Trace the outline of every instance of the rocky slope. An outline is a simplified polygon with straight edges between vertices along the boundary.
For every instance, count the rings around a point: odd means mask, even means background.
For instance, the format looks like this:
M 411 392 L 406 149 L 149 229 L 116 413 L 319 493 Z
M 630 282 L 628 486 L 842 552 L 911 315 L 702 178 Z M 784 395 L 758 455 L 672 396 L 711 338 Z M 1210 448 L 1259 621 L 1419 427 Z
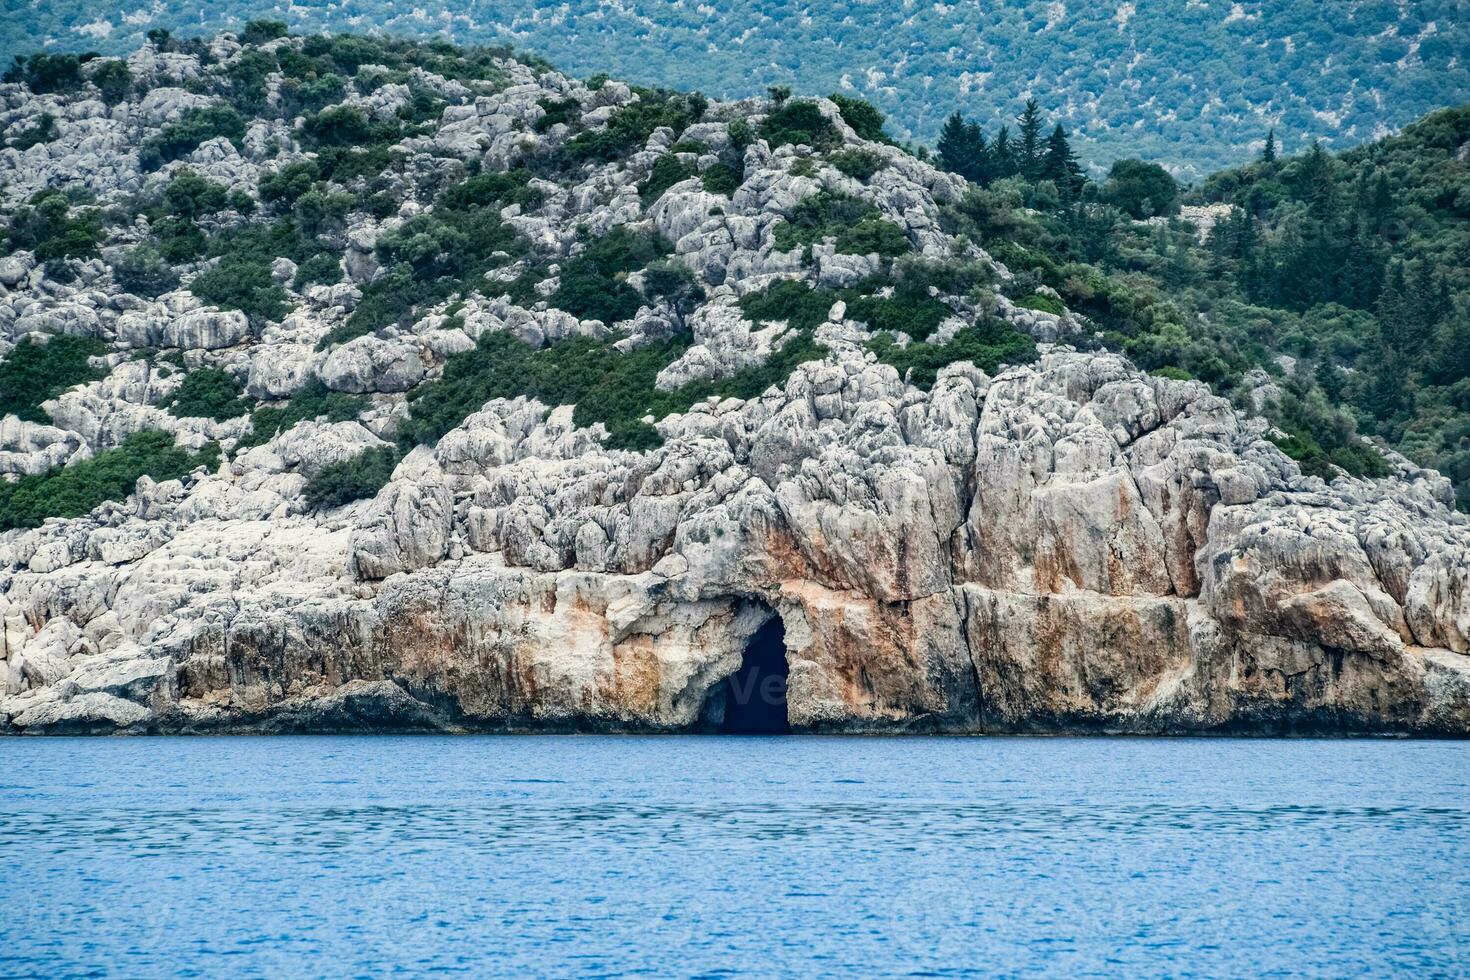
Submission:
M 363 67 L 323 108 L 294 112 L 278 72 L 244 133 L 210 138 L 151 169 L 139 152 L 230 86 L 231 69 L 253 50 L 287 63 L 300 38 L 243 47 L 223 34 L 201 55 L 143 49 L 128 60 L 133 89 L 109 106 L 92 86 L 42 95 L 19 83 L 0 87 L 0 186 L 12 219 L 46 187 L 84 187 L 104 210 L 99 254 L 46 260 L 23 248 L 0 260 L 0 333 L 13 351 L 65 335 L 100 340 L 92 377 L 43 402 L 50 423 L 8 416 L 0 426 L 0 470 L 13 480 L 82 465 L 156 430 L 203 461 L 183 477 L 139 480 L 127 498 L 0 536 L 0 731 L 164 732 L 395 729 L 704 730 L 717 725 L 748 640 L 774 616 L 784 624 L 792 727 L 809 731 L 1470 732 L 1470 522 L 1450 509 L 1448 481 L 1397 459 L 1391 480 L 1307 479 L 1252 420 L 1200 384 L 1146 376 L 1117 355 L 1087 349 L 1085 320 L 1018 306 L 980 245 L 945 231 L 963 183 L 852 129 L 858 114 L 819 100 L 821 147 L 777 139 L 768 101 L 685 106 L 685 117 L 641 131 L 627 122 L 666 96 L 607 82 L 598 88 L 505 58 L 468 81 L 413 67 L 400 83 L 365 85 Z M 271 269 L 283 310 L 205 303 L 189 284 L 230 262 L 228 253 L 170 262 L 179 284 L 152 297 L 129 292 L 119 271 L 125 249 L 159 238 L 162 219 L 134 218 L 187 170 L 228 190 L 233 203 L 194 221 L 209 236 L 269 219 L 271 176 L 329 154 L 320 123 L 337 105 L 388 120 L 425 91 L 433 97 L 427 122 L 398 130 L 383 172 L 321 180 L 320 192 L 353 200 L 312 241 L 337 263 L 313 284 L 282 254 Z M 475 389 L 474 358 L 508 336 L 546 353 L 602 344 L 619 365 L 666 349 L 648 399 L 688 397 L 644 434 L 606 406 L 501 391 L 434 428 L 424 406 Z M 464 287 L 417 295 L 409 310 L 362 332 L 361 306 L 396 293 L 380 286 L 422 226 L 428 248 L 403 261 L 445 263 L 484 237 L 439 240 L 422 218 L 447 211 L 445 187 L 529 167 L 523 199 L 493 209 L 518 244 L 492 253 Z M 575 263 L 618 227 L 666 243 L 673 256 L 617 272 L 603 291 L 632 290 L 636 312 L 610 322 L 566 310 Z M 922 263 L 931 269 L 988 268 L 989 281 L 927 288 L 946 314 L 909 337 L 873 312 Z M 402 456 L 376 495 L 340 506 L 313 507 L 305 492 L 325 471 L 395 445 Z M 174 396 L 211 368 L 240 388 L 253 414 L 180 415 Z M 967 338 L 997 325 L 1029 334 L 1042 348 L 986 370 L 963 355 Z M 813 322 L 750 313 L 785 279 L 812 286 Z M 357 397 L 350 412 L 324 412 L 263 432 L 265 413 L 325 392 Z M 805 214 L 834 195 L 863 208 L 800 239 Z M 672 260 L 693 275 L 680 297 L 651 284 Z M 577 154 L 605 134 L 636 133 L 626 152 Z M 17 148 L 44 113 L 54 119 L 52 139 Z M 778 372 L 772 367 L 805 343 L 813 356 Z M 730 397 L 740 378 L 772 382 Z M 709 179 L 718 165 L 733 173 L 733 187 Z

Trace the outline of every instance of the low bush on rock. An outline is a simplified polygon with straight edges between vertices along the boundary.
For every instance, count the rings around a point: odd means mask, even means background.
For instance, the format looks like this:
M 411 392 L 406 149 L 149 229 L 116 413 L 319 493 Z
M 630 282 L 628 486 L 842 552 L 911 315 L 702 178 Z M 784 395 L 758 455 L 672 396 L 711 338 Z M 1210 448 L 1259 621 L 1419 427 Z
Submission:
M 28 56 L 16 56 L 12 65 L 2 76 L 5 83 L 25 83 L 34 93 L 41 94 L 74 91 L 82 86 L 84 82 L 81 70 L 82 64 L 98 56 L 94 54 L 58 54 L 41 53 Z
M 733 164 L 722 161 L 718 161 L 707 168 L 701 175 L 702 188 L 708 193 L 731 197 L 743 181 L 743 172 Z
M 808 100 L 795 100 L 785 102 L 773 110 L 760 125 L 758 133 L 773 148 L 786 144 L 804 145 L 819 150 L 831 149 L 839 143 L 839 137 L 836 127 L 823 115 L 815 102 Z
M 277 434 L 287 431 L 299 422 L 317 420 L 333 423 L 355 420 L 369 405 L 368 396 L 331 391 L 318 379 L 312 378 L 305 386 L 283 405 L 257 407 L 251 415 L 252 431 L 240 440 L 238 449 L 246 449 L 265 444 Z
M 55 397 L 73 386 L 102 378 L 106 372 L 90 365 L 89 358 L 106 354 L 106 344 L 93 338 L 55 335 L 42 344 L 29 337 L 23 339 L 0 360 L 0 415 L 12 415 L 27 421 L 49 423 L 50 419 L 41 407 L 42 402 Z
M 112 264 L 112 273 L 119 286 L 128 292 L 149 298 L 154 298 L 175 288 L 179 282 L 179 277 L 157 248 L 150 245 L 139 245 L 123 251 Z
M 6 141 L 8 147 L 22 152 L 38 145 L 50 142 L 56 137 L 56 117 L 50 113 L 42 113 L 34 125 L 28 127 Z
M 938 369 L 953 363 L 969 361 L 985 372 L 993 374 L 1003 364 L 1017 365 L 1031 362 L 1036 359 L 1035 339 L 1017 331 L 999 318 L 984 317 L 973 326 L 959 331 L 947 344 L 934 344 L 916 342 L 903 346 L 897 345 L 889 335 L 881 334 L 869 343 L 869 349 L 876 353 L 880 361 L 892 365 L 912 384 L 926 389 L 934 383 Z
M 398 451 L 392 446 L 368 448 L 354 458 L 325 467 L 308 481 L 303 493 L 309 505 L 315 508 L 332 508 L 375 495 L 391 478 L 398 461 Z
M 603 129 L 581 133 L 568 142 L 567 149 L 573 158 L 606 162 L 616 160 L 642 149 L 655 130 L 661 127 L 670 127 L 676 134 L 701 119 L 707 107 L 707 100 L 697 93 L 687 95 L 639 89 L 639 101 L 622 106 L 611 117 Z
M 536 122 L 533 128 L 537 133 L 546 133 L 557 125 L 577 123 L 580 117 L 580 104 L 574 99 L 557 99 L 545 98 L 537 101 L 544 114 Z
M 781 383 L 799 363 L 822 356 L 824 351 L 804 334 L 789 341 L 764 364 L 723 380 L 698 382 L 671 392 L 655 388 L 656 375 L 688 348 L 688 335 L 645 345 L 623 353 L 611 344 L 581 338 L 560 342 L 538 350 L 507 333 L 484 333 L 475 350 L 449 358 L 442 379 L 420 387 L 410 394 L 411 415 L 402 432 L 406 443 L 432 443 L 493 398 L 532 397 L 548 405 L 575 404 L 574 422 L 581 427 L 602 423 L 608 430 L 610 448 L 645 450 L 659 445 L 660 437 L 644 416 L 659 419 L 709 397 L 754 397 L 771 385 Z
M 882 157 L 872 151 L 857 149 L 849 149 L 836 152 L 828 156 L 828 161 L 840 171 L 846 175 L 862 181 L 867 181 L 887 164 Z
M 199 274 L 189 284 L 189 291 L 202 301 L 227 309 L 235 309 L 265 320 L 281 320 L 291 309 L 286 292 L 273 280 L 270 266 L 262 261 L 230 257 L 216 266 Z
M 660 235 L 630 231 L 625 227 L 619 227 L 591 244 L 579 255 L 570 260 L 562 267 L 558 289 L 550 298 L 550 304 L 583 319 L 596 319 L 610 324 L 635 316 L 644 298 L 626 282 L 626 276 L 671 253 L 673 247 Z
M 788 220 L 777 225 L 774 230 L 775 247 L 782 251 L 811 246 L 827 238 L 834 239 L 837 252 L 863 255 L 874 253 L 884 257 L 895 257 L 911 250 L 912 246 L 901 228 L 881 218 L 876 207 L 865 201 L 842 194 L 824 190 L 801 201 L 794 207 Z
M 163 405 L 176 417 L 194 417 L 209 418 L 220 421 L 248 414 L 254 403 L 243 394 L 241 386 L 229 372 L 216 368 L 199 368 L 188 373 L 179 387 Z
M 883 113 L 870 103 L 860 98 L 836 93 L 829 97 L 837 106 L 844 122 L 861 138 L 877 142 L 890 142 L 883 128 L 885 120 Z
M 640 198 L 645 205 L 651 204 L 672 186 L 696 174 L 695 168 L 673 153 L 667 153 L 656 160 L 647 179 L 639 185 Z
M 100 218 L 95 208 L 74 208 L 74 202 L 62 191 L 44 191 L 31 198 L 29 203 L 18 208 L 11 217 L 7 231 L 7 250 L 29 249 L 40 263 L 69 258 L 89 258 L 97 255 L 101 231 Z
M 159 482 L 181 478 L 199 466 L 212 468 L 218 465 L 220 447 L 212 442 L 194 454 L 176 446 L 172 434 L 150 430 L 133 434 L 119 447 L 97 453 L 93 458 L 38 475 L 24 476 L 12 483 L 0 482 L 0 531 L 39 526 L 47 517 L 81 517 L 104 502 L 123 500 L 133 492 L 138 479 L 146 475 Z
M 221 137 L 237 144 L 243 139 L 246 129 L 245 119 L 231 106 L 221 104 L 190 109 L 178 121 L 164 128 L 160 133 L 144 142 L 138 150 L 139 164 L 145 170 L 156 170 L 164 164 L 185 157 L 207 141 Z

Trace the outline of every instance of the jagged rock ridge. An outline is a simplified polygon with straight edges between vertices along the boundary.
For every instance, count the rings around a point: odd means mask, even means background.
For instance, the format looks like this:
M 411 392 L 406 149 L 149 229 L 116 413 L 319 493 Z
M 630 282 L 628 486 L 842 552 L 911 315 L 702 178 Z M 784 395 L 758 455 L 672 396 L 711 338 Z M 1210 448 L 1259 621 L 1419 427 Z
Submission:
M 826 351 L 751 398 L 710 398 L 655 421 L 655 448 L 613 448 L 603 425 L 578 425 L 572 406 L 499 396 L 406 453 L 376 497 L 328 510 L 310 507 L 302 491 L 325 469 L 401 440 L 419 391 L 486 336 L 511 335 L 533 346 L 606 341 L 629 353 L 680 335 L 689 341 L 657 374 L 665 393 L 759 368 L 804 334 L 789 323 L 749 320 L 740 302 L 787 278 L 836 291 L 891 273 L 892 257 L 843 251 L 839 232 L 783 250 L 780 227 L 824 190 L 867 203 L 921 261 L 993 264 L 977 244 L 945 233 L 942 209 L 965 191 L 958 179 L 853 131 L 835 104 L 815 102 L 839 146 L 734 145 L 732 122 L 756 131 L 775 107 L 763 101 L 709 105 L 681 131 L 658 126 L 633 153 L 534 178 L 535 199 L 500 210 L 530 251 L 504 257 L 477 292 L 429 299 L 409 318 L 341 342 L 332 339 L 384 271 L 379 241 L 434 205 L 445 174 L 504 172 L 600 127 L 646 96 L 611 81 L 598 88 L 506 59 L 497 84 L 463 83 L 417 69 L 413 82 L 447 103 L 428 127 L 401 137 L 397 213 L 346 217 L 336 280 L 296 286 L 290 260 L 275 270 L 289 310 L 271 319 L 207 305 L 188 286 L 211 263 L 181 266 L 181 285 L 150 299 L 120 286 L 112 249 L 130 241 L 116 230 L 98 258 L 69 261 L 69 283 L 24 250 L 0 261 L 0 330 L 10 344 L 67 334 L 102 340 L 101 373 L 44 404 L 52 424 L 8 418 L 0 426 L 0 470 L 17 477 L 78 463 L 152 429 L 193 451 L 218 443 L 221 460 L 173 480 L 141 479 L 128 499 L 0 537 L 0 730 L 127 732 L 396 729 L 707 730 L 718 722 L 720 685 L 739 668 L 745 644 L 772 615 L 782 618 L 790 668 L 789 720 L 804 731 L 1470 732 L 1470 523 L 1451 510 L 1448 481 L 1400 460 L 1388 481 L 1306 479 L 1252 420 L 1200 384 L 1146 376 L 1117 355 L 1062 346 L 1088 324 L 1015 305 L 992 286 L 947 298 L 952 314 L 923 343 L 939 345 L 987 317 L 999 317 L 1041 341 L 1040 359 L 987 372 L 964 360 L 938 367 L 928 388 L 907 381 L 873 349 L 874 332 L 838 299 L 809 337 Z M 3 87 L 7 133 L 52 113 L 56 139 L 0 155 L 9 206 L 53 185 L 83 183 L 105 203 L 156 191 L 185 168 L 260 202 L 260 177 L 312 156 L 298 120 L 260 117 L 238 141 L 217 137 L 152 173 L 139 166 L 137 149 L 205 97 L 159 83 L 120 105 Z M 651 294 L 636 271 L 637 314 L 616 322 L 580 318 L 545 301 L 586 243 L 621 227 L 664 236 L 703 294 L 690 306 Z M 312 386 L 366 398 L 353 419 L 309 418 L 256 440 L 251 416 L 178 417 L 167 406 L 187 375 L 135 354 L 164 348 L 189 372 L 219 368 L 260 401 L 281 404 Z M 145 49 L 129 60 L 136 79 L 195 78 L 226 73 L 243 49 L 222 34 L 208 63 Z M 340 101 L 386 119 L 411 91 L 351 85 Z M 712 193 L 698 175 L 735 152 L 742 168 L 730 194 Z M 881 167 L 864 181 L 832 164 L 834 148 L 872 153 Z M 670 155 L 692 171 L 656 193 L 639 193 Z M 531 296 L 500 291 L 532 266 L 547 274 Z M 541 126 L 551 104 L 573 121 Z

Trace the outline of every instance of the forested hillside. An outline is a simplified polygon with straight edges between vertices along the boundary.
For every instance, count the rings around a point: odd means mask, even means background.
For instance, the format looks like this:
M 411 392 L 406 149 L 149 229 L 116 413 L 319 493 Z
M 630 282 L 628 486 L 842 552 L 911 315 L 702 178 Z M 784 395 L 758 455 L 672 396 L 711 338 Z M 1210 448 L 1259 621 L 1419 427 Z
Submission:
M 1044 100 L 1075 133 L 1085 162 L 1102 166 L 1127 155 L 1162 161 L 1188 180 L 1249 159 L 1272 126 L 1283 149 L 1297 152 L 1318 137 L 1339 148 L 1370 140 L 1439 106 L 1470 99 L 1470 20 L 1457 0 L 1325 0 L 1163 0 L 1098 4 L 1035 0 L 956 4 L 853 0 L 823 5 L 783 2 L 695 4 L 677 0 L 575 0 L 542 8 L 507 2 L 389 4 L 378 0 L 280 2 L 276 0 L 210 0 L 181 7 L 130 0 L 106 7 L 84 0 L 30 3 L 0 24 L 0 56 L 45 49 L 115 53 L 134 49 L 151 27 L 165 25 L 181 35 L 226 29 L 254 16 L 280 17 L 296 30 L 385 31 L 421 36 L 443 33 L 461 42 L 515 43 L 583 76 L 603 71 L 636 82 L 703 91 L 718 98 L 758 95 L 769 85 L 788 84 L 799 94 L 843 92 L 870 100 L 888 114 L 895 136 L 925 142 L 935 138 L 946 114 L 957 108 L 993 126 L 1015 114 L 1028 95 Z
M 1286 432 L 1281 445 L 1311 470 L 1327 473 L 1329 463 L 1367 474 L 1382 468 L 1375 454 L 1362 450 L 1355 428 L 1454 479 L 1462 508 L 1470 504 L 1470 105 L 1436 112 L 1391 137 L 1337 156 L 1320 148 L 1282 158 L 1271 141 L 1253 164 L 1213 175 L 1187 194 L 1155 163 L 1119 160 L 1103 182 L 1085 181 L 1074 169 L 1065 136 L 1034 105 L 1006 128 L 990 131 L 957 115 L 948 121 L 939 142 L 939 162 L 981 184 L 960 209 L 963 225 L 1023 277 L 1013 293 L 1045 284 L 1104 328 L 1103 340 L 1151 370 L 1202 378 L 1266 413 Z

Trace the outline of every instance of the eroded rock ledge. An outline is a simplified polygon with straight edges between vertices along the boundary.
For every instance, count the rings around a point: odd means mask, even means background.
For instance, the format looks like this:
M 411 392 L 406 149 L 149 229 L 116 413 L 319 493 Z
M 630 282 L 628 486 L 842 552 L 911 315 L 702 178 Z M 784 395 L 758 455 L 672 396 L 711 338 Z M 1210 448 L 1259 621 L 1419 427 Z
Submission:
M 11 690 L 0 716 L 11 731 L 602 730 L 707 730 L 711 692 L 739 666 L 745 641 L 773 614 L 786 626 L 792 726 L 807 731 L 1399 732 L 1461 735 L 1470 730 L 1470 525 L 1447 508 L 1444 480 L 1404 465 L 1396 481 L 1310 480 L 1204 385 L 1146 377 L 1115 356 L 1058 351 L 992 379 L 965 365 L 946 369 L 930 392 L 917 391 L 852 346 L 802 366 L 778 395 L 700 408 L 664 423 L 666 446 L 649 454 L 605 451 L 570 427 L 569 413 L 520 400 L 492 402 L 434 449 L 415 451 L 380 495 L 325 522 L 257 514 L 223 477 L 154 488 L 99 518 L 55 523 L 9 541 L 6 618 Z

